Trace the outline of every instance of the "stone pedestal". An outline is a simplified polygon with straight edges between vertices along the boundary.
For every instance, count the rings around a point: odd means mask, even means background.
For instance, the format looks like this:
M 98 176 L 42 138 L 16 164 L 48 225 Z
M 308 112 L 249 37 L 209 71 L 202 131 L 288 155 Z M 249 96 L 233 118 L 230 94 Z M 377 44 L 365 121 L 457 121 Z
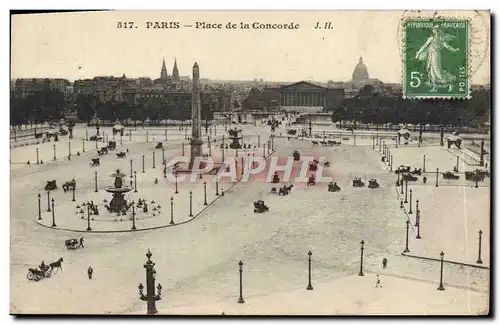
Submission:
M 203 153 L 202 150 L 203 141 L 200 139 L 192 139 L 190 143 L 191 146 L 190 157 L 189 169 L 193 170 L 193 165 L 196 158 L 197 157 L 201 157 Z

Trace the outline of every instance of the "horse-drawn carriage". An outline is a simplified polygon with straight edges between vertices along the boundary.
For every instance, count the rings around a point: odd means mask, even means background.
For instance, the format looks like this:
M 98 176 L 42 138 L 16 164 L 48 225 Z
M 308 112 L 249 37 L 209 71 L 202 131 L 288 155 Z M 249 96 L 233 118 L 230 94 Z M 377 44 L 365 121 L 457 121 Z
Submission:
M 418 179 L 419 178 L 415 176 L 408 172 L 409 173 L 403 173 L 402 176 L 402 181 L 417 181 Z
M 418 168 L 414 168 L 414 170 L 410 172 L 410 173 L 414 175 L 419 175 L 419 177 L 422 173 L 422 168 L 416 169 Z
M 365 185 L 365 183 L 360 179 L 362 178 L 358 178 L 356 176 L 353 180 L 353 187 L 364 187 Z
M 115 150 L 116 148 L 116 141 L 108 141 L 107 149 L 110 150 Z
M 299 161 L 300 159 L 300 153 L 296 150 L 294 150 L 293 155 L 294 162 L 295 161 Z
M 100 166 L 100 159 L 98 158 L 92 158 L 90 162 L 90 166 L 93 167 Z
M 62 186 L 64 193 L 65 193 L 72 190 L 76 188 L 76 182 L 73 178 L 71 181 L 66 181 Z
M 288 186 L 284 185 L 282 186 L 284 187 L 279 188 L 278 195 L 281 196 L 283 195 L 284 196 L 288 195 L 291 191 L 291 190 L 294 185 L 292 184 Z
M 44 189 L 46 190 L 44 191 L 50 191 L 54 190 L 58 188 L 56 182 L 56 180 L 49 180 L 51 181 L 47 181 L 46 185 Z
M 338 186 L 336 182 L 335 183 L 331 182 L 328 185 L 328 192 L 336 192 L 341 190 L 339 186 Z
M 254 213 L 261 213 L 265 212 L 269 210 L 269 207 L 265 205 L 264 201 L 260 200 L 256 201 L 258 202 L 254 202 Z
M 334 140 L 328 140 L 327 143 L 329 146 L 339 145 L 340 143 Z
M 126 158 L 126 152 L 121 151 L 121 152 L 116 153 L 117 159 L 124 158 Z
M 368 188 L 372 189 L 379 188 L 379 185 L 376 179 L 373 179 L 369 180 L 369 183 Z
M 76 249 L 80 247 L 80 243 L 78 239 L 74 238 L 66 240 L 65 241 L 65 245 L 67 249 L 72 250 Z
M 99 156 L 106 154 L 108 154 L 108 147 L 103 147 L 99 149 L 98 150 L 97 152 Z
M 310 176 L 309 176 L 307 184 L 307 186 L 314 186 L 316 182 L 315 179 L 315 175 L 313 174 Z
M 396 174 L 405 173 L 409 173 L 411 169 L 411 167 L 409 166 L 400 165 L 395 171 Z
M 467 180 L 476 181 L 484 181 L 485 177 L 489 177 L 489 172 L 484 170 L 477 169 L 474 171 L 466 171 L 465 174 L 465 179 Z
M 48 266 L 43 264 L 38 268 L 30 268 L 28 269 L 27 278 L 28 280 L 38 282 L 40 279 L 47 278 L 51 277 L 52 273 L 52 269 Z
M 296 129 L 289 129 L 291 130 L 287 130 L 287 134 L 290 135 L 296 135 L 297 131 Z
M 91 135 L 93 136 L 90 136 L 89 140 L 92 141 L 101 141 L 104 139 L 100 136 L 96 135 Z
M 277 172 L 276 171 L 273 175 L 272 183 L 279 183 L 280 181 L 280 179 Z
M 455 180 L 459 179 L 459 176 L 454 174 L 451 172 L 448 171 L 443 173 L 442 174 L 443 179 L 451 180 Z
M 163 145 L 162 142 L 158 142 L 155 147 L 155 149 L 163 149 Z

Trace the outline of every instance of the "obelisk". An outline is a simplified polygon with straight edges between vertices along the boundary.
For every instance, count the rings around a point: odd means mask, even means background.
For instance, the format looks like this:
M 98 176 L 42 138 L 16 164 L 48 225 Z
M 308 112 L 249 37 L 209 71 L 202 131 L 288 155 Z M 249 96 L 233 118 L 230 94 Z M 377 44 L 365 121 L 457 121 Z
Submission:
M 199 67 L 196 61 L 193 66 L 193 70 L 192 93 L 192 119 L 191 123 L 192 127 L 192 135 L 190 144 L 191 146 L 191 151 L 189 167 L 191 169 L 193 169 L 193 164 L 196 157 L 202 156 L 202 145 L 203 143 L 201 139 L 201 111 L 200 88 L 200 79 Z

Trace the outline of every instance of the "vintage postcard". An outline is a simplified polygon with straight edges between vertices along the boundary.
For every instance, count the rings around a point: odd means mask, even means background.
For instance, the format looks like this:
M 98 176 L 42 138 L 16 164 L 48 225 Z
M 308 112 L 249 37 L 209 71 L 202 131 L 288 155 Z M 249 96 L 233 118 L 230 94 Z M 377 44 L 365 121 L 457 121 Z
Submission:
M 491 306 L 491 134 L 490 11 L 409 11 L 121 11 L 12 14 L 11 25 L 10 155 L 11 196 L 10 239 L 11 314 L 212 315 L 489 315 Z

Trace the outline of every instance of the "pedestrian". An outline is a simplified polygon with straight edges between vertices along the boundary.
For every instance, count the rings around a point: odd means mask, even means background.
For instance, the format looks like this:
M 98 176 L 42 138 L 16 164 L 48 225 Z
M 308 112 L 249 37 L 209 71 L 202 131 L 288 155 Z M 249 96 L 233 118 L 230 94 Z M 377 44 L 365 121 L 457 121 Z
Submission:
M 91 279 L 92 279 L 93 271 L 92 267 L 90 265 L 87 270 L 88 278 Z
M 383 258 L 382 265 L 384 270 L 385 269 L 387 268 L 387 258 Z
M 84 244 L 83 246 L 84 241 L 84 237 L 80 237 L 79 242 L 79 246 L 78 247 L 84 248 Z
M 377 279 L 375 287 L 378 288 L 378 287 L 382 288 L 382 286 L 380 280 L 379 275 L 377 275 Z

